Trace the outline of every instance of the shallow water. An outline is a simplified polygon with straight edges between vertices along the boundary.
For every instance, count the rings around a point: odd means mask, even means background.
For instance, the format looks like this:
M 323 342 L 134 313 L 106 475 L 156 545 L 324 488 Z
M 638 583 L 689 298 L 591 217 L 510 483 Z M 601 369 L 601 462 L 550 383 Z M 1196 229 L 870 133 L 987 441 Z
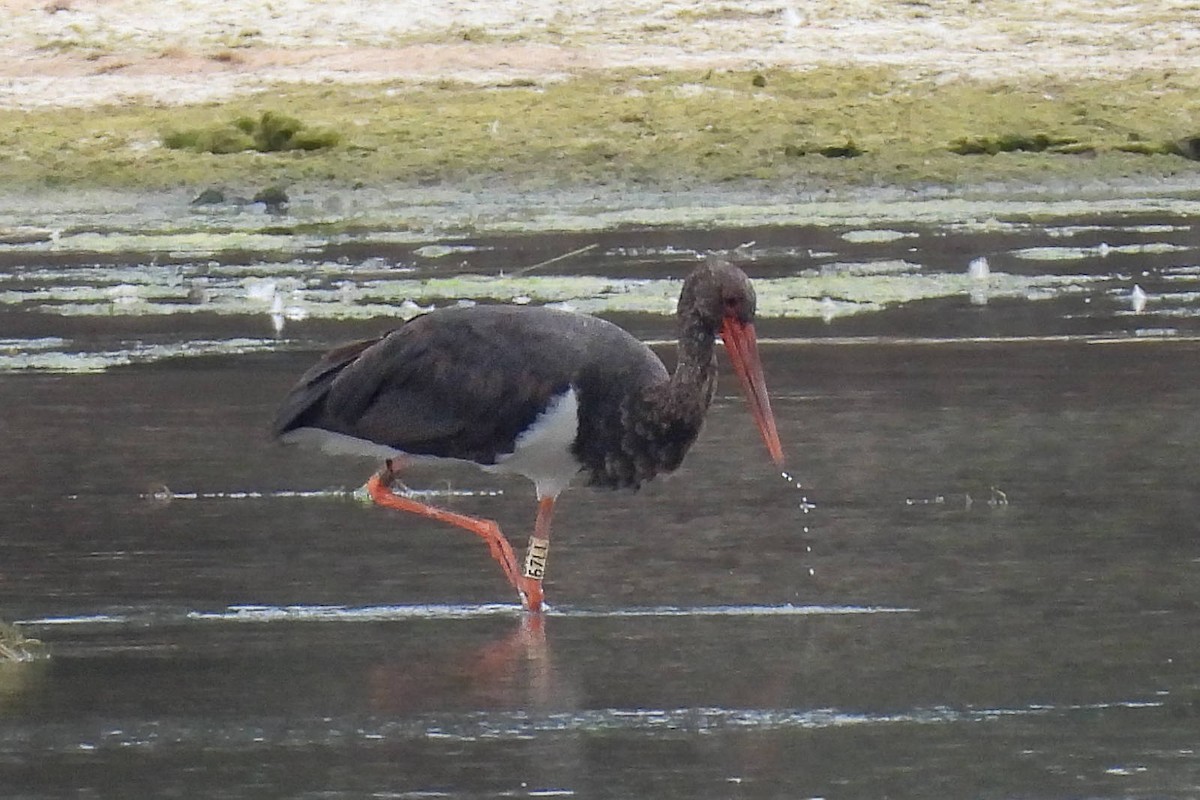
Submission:
M 102 313 L 48 310 L 46 296 L 8 297 L 0 307 L 7 371 L 1 374 L 0 615 L 49 644 L 49 662 L 0 667 L 0 785 L 3 796 L 236 797 L 1193 797 L 1200 793 L 1200 548 L 1194 454 L 1198 431 L 1197 236 L 1187 220 L 1139 218 L 912 228 L 868 235 L 835 229 L 614 233 L 562 275 L 677 276 L 698 249 L 740 245 L 754 276 L 855 279 L 881 310 L 763 319 L 763 358 L 795 486 L 772 469 L 731 381 L 725 380 L 705 431 L 680 472 L 633 495 L 570 490 L 560 502 L 546 588 L 552 609 L 541 621 L 520 615 L 487 551 L 469 535 L 359 504 L 351 495 L 373 466 L 274 447 L 262 438 L 274 405 L 319 349 L 383 326 L 370 315 L 312 313 L 273 330 L 268 309 L 157 314 L 123 301 Z M 467 470 L 415 476 L 411 482 L 457 510 L 497 518 L 520 543 L 535 512 L 530 487 Z M 89 257 L 8 252 L 6 291 L 92 285 L 105 275 L 72 275 Z M 504 259 L 527 265 L 589 243 L 579 238 L 517 237 L 471 244 L 481 272 Z M 947 281 L 935 297 L 904 289 L 960 272 L 983 254 L 994 272 L 1030 279 L 1019 292 L 997 296 Z M 339 264 L 338 282 L 410 263 L 422 278 L 420 256 L 381 246 Z M 612 307 L 612 316 L 650 340 L 670 337 L 669 319 Z M 157 278 L 147 253 L 97 261 Z M 243 277 L 276 280 L 268 262 L 242 258 Z M 1131 303 L 1134 282 L 1149 295 L 1139 314 Z M 214 343 L 200 355 L 180 357 L 196 339 Z

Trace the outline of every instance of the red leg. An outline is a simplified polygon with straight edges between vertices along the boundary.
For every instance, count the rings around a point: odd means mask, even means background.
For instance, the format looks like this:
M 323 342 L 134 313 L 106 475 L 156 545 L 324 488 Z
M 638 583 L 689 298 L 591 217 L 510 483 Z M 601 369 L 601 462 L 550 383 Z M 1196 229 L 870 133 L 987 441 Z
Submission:
M 444 510 L 396 494 L 389 488 L 395 474 L 390 461 L 369 479 L 366 485 L 367 492 L 377 505 L 415 514 L 464 529 L 484 539 L 488 544 L 492 557 L 499 563 L 508 581 L 521 595 L 523 603 L 526 601 L 514 551 L 495 521 L 481 519 Z
M 529 541 L 527 554 L 519 586 L 525 608 L 530 611 L 541 612 L 544 597 L 542 583 L 545 572 L 550 533 L 550 527 L 555 501 L 554 497 L 540 499 L 534 532 Z

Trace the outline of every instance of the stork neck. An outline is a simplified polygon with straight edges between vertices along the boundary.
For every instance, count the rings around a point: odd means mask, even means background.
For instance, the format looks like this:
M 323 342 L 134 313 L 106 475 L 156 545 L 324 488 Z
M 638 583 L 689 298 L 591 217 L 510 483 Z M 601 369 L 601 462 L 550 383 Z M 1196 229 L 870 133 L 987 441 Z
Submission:
M 669 378 L 660 378 L 607 408 L 605 415 L 581 416 L 581 448 L 588 454 L 594 453 L 594 467 L 589 460 L 593 483 L 614 487 L 636 487 L 660 472 L 676 470 L 700 431 L 715 390 L 716 364 L 713 334 L 705 336 L 682 325 L 676 368 Z
M 715 335 L 696 321 L 681 317 L 677 365 L 671 377 L 668 394 L 675 405 L 691 406 L 702 417 L 710 405 L 715 385 L 716 368 Z

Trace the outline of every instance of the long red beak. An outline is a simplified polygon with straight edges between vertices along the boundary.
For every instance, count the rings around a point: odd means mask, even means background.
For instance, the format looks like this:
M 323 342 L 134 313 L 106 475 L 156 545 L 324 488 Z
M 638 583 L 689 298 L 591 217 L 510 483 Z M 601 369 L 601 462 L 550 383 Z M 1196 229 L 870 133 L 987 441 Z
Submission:
M 772 459 L 777 466 L 783 467 L 784 458 L 768 396 L 757 346 L 757 338 L 753 324 L 740 322 L 735 317 L 726 317 L 721 330 L 721 335 L 756 424 L 765 443 Z

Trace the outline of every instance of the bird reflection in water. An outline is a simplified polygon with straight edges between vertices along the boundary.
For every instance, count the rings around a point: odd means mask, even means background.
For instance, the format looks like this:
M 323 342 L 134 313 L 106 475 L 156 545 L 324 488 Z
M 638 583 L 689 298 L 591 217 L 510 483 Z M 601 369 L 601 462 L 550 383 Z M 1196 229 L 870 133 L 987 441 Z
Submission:
M 548 708 L 569 706 L 572 693 L 557 677 L 545 633 L 545 616 L 538 614 L 523 614 L 518 625 L 498 638 L 437 659 L 406 660 L 402 662 L 378 664 L 371 669 L 369 676 L 371 708 L 376 712 L 409 713 L 429 710 L 432 703 L 452 697 L 455 706 L 476 709 Z

